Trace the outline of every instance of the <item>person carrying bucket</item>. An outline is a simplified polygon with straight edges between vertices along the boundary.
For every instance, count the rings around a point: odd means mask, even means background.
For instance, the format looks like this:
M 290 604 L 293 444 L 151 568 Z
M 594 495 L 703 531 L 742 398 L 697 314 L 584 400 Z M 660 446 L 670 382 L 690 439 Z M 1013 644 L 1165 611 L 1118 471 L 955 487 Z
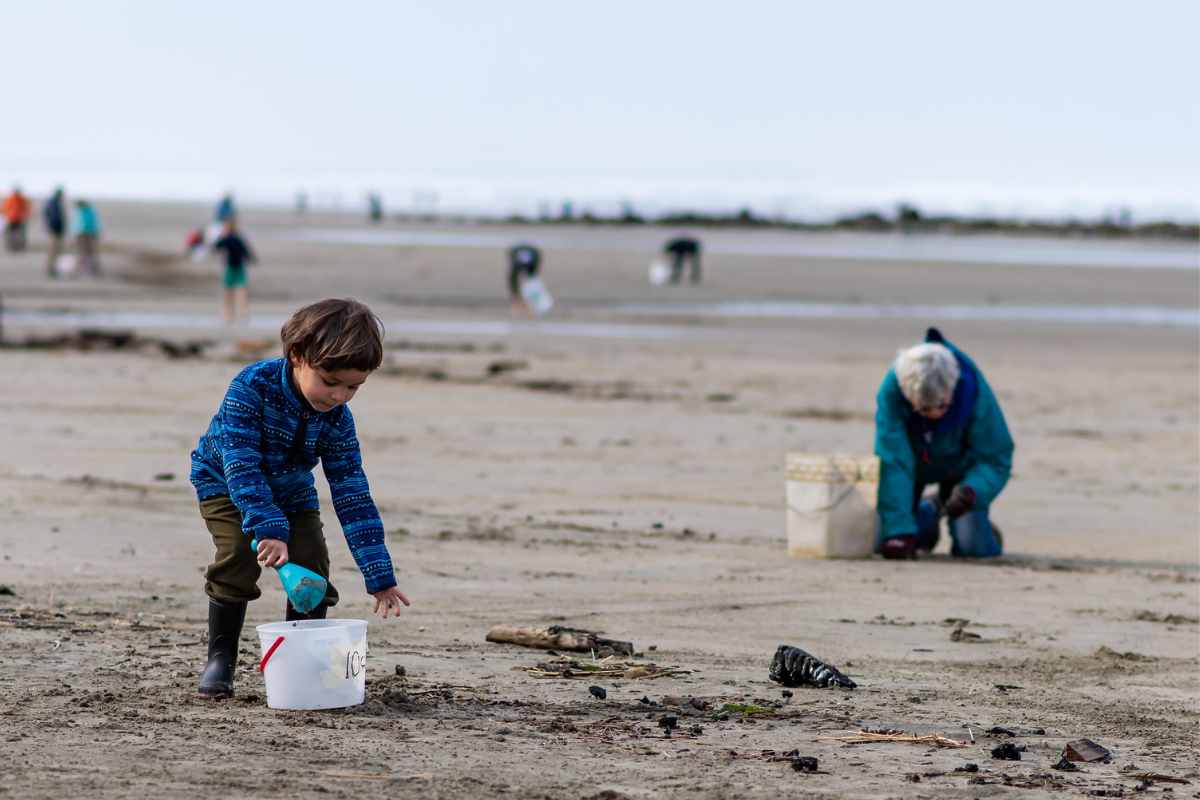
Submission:
M 915 559 L 917 551 L 930 551 L 937 545 L 939 518 L 948 516 L 953 556 L 983 558 L 1002 554 L 1001 532 L 989 521 L 989 507 L 1010 478 L 1014 445 L 998 402 L 978 367 L 965 354 L 945 340 L 937 328 L 929 328 L 924 343 L 901 351 L 878 392 L 875 453 L 880 457 L 880 480 L 877 498 L 878 515 L 875 550 L 888 559 Z M 928 499 L 922 496 L 927 485 L 938 484 L 938 492 Z
M 216 548 L 216 557 L 206 572 L 205 593 L 210 597 L 208 661 L 197 692 L 201 698 L 230 697 L 247 602 L 261 597 L 257 584 L 262 567 L 279 568 L 290 562 L 312 571 L 328 583 L 323 599 L 307 614 L 286 603 L 285 620 L 322 619 L 340 597 L 329 579 L 330 563 L 311 470 L 320 462 L 331 491 L 334 508 L 355 561 L 363 575 L 367 592 L 374 596 L 374 612 L 398 614 L 410 602 L 398 588 L 379 515 L 363 472 L 359 444 L 348 402 L 383 359 L 382 324 L 366 306 L 354 300 L 327 299 L 300 308 L 280 330 L 285 357 L 252 364 L 236 375 L 219 409 L 192 454 L 191 481 L 196 490 L 201 512 Z
M 546 291 L 539 274 L 541 255 L 539 250 L 531 244 L 523 243 L 511 248 L 508 253 L 509 268 L 508 279 L 512 313 L 525 316 L 545 314 L 553 303 Z
M 670 240 L 664 247 L 664 254 L 672 256 L 671 270 L 669 283 L 681 283 L 686 266 L 690 263 L 690 282 L 699 284 L 700 278 L 700 243 L 696 238 L 686 235 L 681 235 Z

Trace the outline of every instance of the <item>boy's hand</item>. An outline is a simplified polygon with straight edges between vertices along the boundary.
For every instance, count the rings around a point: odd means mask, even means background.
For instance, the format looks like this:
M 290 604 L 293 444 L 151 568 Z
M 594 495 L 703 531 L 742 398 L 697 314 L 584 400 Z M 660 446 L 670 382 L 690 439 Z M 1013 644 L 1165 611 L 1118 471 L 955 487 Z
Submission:
M 257 553 L 258 561 L 265 567 L 278 568 L 288 563 L 288 550 L 286 542 L 278 539 L 263 539 L 258 542 Z
M 401 602 L 405 606 L 411 605 L 406 596 L 401 592 L 397 585 L 373 594 L 374 602 L 373 613 L 379 612 L 382 605 L 382 617 L 386 620 L 389 610 L 394 608 L 394 615 L 398 617 L 401 611 Z

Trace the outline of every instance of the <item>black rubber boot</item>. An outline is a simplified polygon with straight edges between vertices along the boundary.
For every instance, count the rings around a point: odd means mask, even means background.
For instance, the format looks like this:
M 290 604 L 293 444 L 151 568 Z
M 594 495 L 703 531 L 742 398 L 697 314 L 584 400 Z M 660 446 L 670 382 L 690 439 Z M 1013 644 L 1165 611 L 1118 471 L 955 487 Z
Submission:
M 208 662 L 198 688 L 198 697 L 209 699 L 229 697 L 233 695 L 233 684 L 240 638 L 246 612 L 247 602 L 227 603 L 210 598 L 209 613 L 209 629 Z
M 886 560 L 916 560 L 916 535 L 901 535 L 885 540 L 880 552 Z
M 289 600 L 286 605 L 285 616 L 285 621 L 313 620 L 314 619 L 325 619 L 327 612 L 327 606 L 323 605 L 319 605 L 314 609 L 307 613 L 299 613 L 293 606 Z

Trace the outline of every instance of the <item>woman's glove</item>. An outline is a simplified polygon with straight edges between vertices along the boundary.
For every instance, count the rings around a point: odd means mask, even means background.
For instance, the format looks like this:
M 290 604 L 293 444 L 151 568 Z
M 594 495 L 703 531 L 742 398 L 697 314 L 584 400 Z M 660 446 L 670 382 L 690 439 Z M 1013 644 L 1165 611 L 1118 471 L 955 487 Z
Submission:
M 945 509 L 949 518 L 956 519 L 969 511 L 974 507 L 976 500 L 976 494 L 973 488 L 963 483 L 955 486 L 945 504 Z

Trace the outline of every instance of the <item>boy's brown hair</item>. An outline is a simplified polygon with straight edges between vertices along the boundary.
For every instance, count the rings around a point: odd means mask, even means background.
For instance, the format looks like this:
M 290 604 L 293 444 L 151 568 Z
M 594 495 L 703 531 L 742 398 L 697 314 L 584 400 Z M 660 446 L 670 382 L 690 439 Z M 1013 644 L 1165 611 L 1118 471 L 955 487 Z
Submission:
M 378 368 L 383 360 L 383 325 L 367 306 L 353 299 L 326 299 L 302 307 L 282 326 L 281 335 L 285 355 L 291 360 L 298 360 L 309 366 L 331 372 L 343 369 L 352 369 L 370 372 Z

